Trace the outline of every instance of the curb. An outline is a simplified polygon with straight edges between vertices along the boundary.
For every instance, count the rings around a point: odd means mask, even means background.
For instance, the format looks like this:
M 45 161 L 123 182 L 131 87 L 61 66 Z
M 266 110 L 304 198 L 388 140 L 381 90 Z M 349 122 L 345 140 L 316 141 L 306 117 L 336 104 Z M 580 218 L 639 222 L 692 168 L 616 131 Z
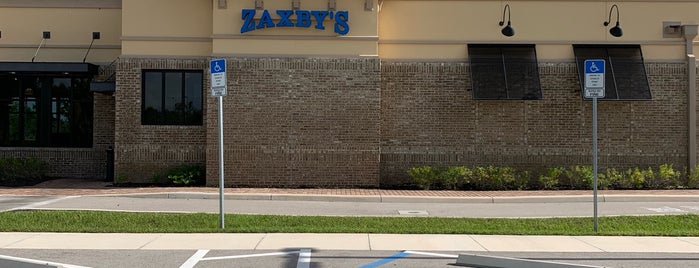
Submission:
M 419 196 L 381 196 L 377 195 L 367 196 L 332 195 L 292 194 L 225 194 L 225 200 L 259 200 L 282 201 L 304 201 L 327 202 L 358 202 L 391 203 L 568 203 L 593 202 L 593 195 L 562 196 L 530 196 L 508 197 L 441 197 Z M 598 202 L 699 202 L 699 195 L 598 195 Z M 179 192 L 172 192 L 174 193 L 128 194 L 96 195 L 98 196 L 115 197 L 146 198 L 169 199 L 219 199 L 219 194 L 209 193 Z

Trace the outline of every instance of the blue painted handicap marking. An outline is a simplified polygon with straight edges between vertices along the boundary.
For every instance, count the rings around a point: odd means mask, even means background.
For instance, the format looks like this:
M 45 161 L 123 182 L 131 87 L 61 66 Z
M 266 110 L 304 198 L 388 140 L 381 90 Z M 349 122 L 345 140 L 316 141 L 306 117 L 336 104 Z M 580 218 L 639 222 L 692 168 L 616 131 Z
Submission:
M 214 59 L 210 61 L 210 73 L 214 74 L 215 73 L 222 73 L 226 71 L 226 63 L 225 59 Z
M 595 59 L 591 60 L 585 60 L 585 74 L 593 74 L 597 73 L 600 74 L 604 74 L 605 72 L 605 60 L 601 59 Z
M 408 250 L 405 250 L 385 258 L 366 264 L 358 267 L 361 268 L 375 268 L 383 265 L 411 255 L 421 255 L 442 258 L 454 259 L 458 258 L 458 255 L 448 254 L 433 253 L 429 252 L 424 252 Z
M 411 254 L 405 251 L 403 251 L 388 257 L 375 261 L 371 263 L 365 264 L 361 266 L 358 267 L 360 268 L 374 268 L 391 262 L 396 260 L 407 256 Z

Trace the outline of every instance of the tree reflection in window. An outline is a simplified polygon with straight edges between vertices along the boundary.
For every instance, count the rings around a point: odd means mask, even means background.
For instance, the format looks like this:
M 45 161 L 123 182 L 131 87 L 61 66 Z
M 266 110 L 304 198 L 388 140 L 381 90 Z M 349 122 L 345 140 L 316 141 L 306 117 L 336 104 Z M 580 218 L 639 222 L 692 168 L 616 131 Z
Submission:
M 93 99 L 89 89 L 90 78 L 86 77 L 66 76 L 61 77 L 50 74 L 8 74 L 0 75 L 0 125 L 8 127 L 0 127 L 0 146 L 62 147 L 91 147 L 92 143 Z

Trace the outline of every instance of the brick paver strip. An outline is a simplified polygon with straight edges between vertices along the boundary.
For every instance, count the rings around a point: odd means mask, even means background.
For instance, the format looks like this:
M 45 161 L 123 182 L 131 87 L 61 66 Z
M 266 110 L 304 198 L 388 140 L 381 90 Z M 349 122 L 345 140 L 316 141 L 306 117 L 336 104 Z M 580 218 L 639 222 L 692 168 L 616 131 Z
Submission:
M 511 197 L 544 196 L 592 195 L 590 190 L 523 191 L 480 191 L 404 190 L 362 189 L 295 189 L 273 188 L 226 188 L 224 192 L 232 194 L 238 193 L 245 194 L 283 194 L 316 195 L 363 196 L 405 196 L 428 197 Z M 96 195 L 175 192 L 218 193 L 218 187 L 114 187 L 111 182 L 74 179 L 60 179 L 46 182 L 35 186 L 23 187 L 0 187 L 0 195 L 59 195 L 63 196 L 74 195 Z M 599 195 L 699 195 L 699 189 L 679 189 L 677 190 L 600 190 Z

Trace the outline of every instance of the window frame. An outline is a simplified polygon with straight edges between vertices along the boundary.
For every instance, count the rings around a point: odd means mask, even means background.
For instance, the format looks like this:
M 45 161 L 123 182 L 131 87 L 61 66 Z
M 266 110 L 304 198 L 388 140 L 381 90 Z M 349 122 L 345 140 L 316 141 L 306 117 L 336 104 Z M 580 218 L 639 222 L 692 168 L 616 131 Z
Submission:
M 575 57 L 578 79 L 580 86 L 581 98 L 584 100 L 592 100 L 592 98 L 585 98 L 584 93 L 584 61 L 590 59 L 605 59 L 605 97 L 603 98 L 598 98 L 598 100 L 607 101 L 649 101 L 653 100 L 652 92 L 648 78 L 648 74 L 645 65 L 645 61 L 643 57 L 642 49 L 640 45 L 626 44 L 611 44 L 607 45 L 599 44 L 573 44 L 573 48 Z M 624 73 L 615 71 L 614 60 L 610 60 L 609 49 L 632 49 L 637 50 L 639 58 L 639 62 L 634 63 L 639 65 L 645 79 L 641 81 L 647 90 L 647 94 L 640 94 L 643 95 L 647 95 L 647 98 L 621 98 L 619 92 L 618 80 Z M 600 57 L 587 57 L 579 56 L 578 49 L 604 49 L 604 56 Z M 611 90 L 606 88 L 611 83 L 614 87 L 615 98 L 610 94 L 606 94 Z M 640 96 L 636 92 L 635 96 Z M 613 59 L 618 56 L 612 56 Z
M 203 70 L 187 69 L 142 69 L 141 76 L 141 125 L 154 125 L 165 126 L 169 125 L 186 126 L 203 126 L 204 100 L 204 74 Z M 180 75 L 180 95 L 178 104 L 184 102 L 187 97 L 187 74 L 197 74 L 200 76 L 199 91 L 199 105 L 200 109 L 196 118 L 190 122 L 188 122 L 187 115 L 183 113 L 179 115 L 180 118 L 173 122 L 168 122 L 165 111 L 167 94 L 168 91 L 166 82 L 167 80 L 167 74 L 172 74 L 174 73 Z M 161 81 L 160 82 L 160 104 L 161 110 L 157 112 L 157 119 L 152 122 L 151 123 L 147 117 L 146 110 L 147 105 L 146 98 L 146 86 L 147 82 L 146 77 L 146 73 L 159 73 Z
M 535 44 L 468 44 L 467 48 L 468 53 L 471 82 L 472 98 L 475 100 L 543 100 L 543 95 L 537 54 Z M 504 96 L 488 97 L 483 94 L 478 95 L 480 91 L 489 89 L 479 89 L 478 80 L 480 75 L 477 70 L 474 73 L 474 66 L 483 67 L 489 64 L 495 69 L 501 69 L 501 73 L 494 75 L 503 77 L 501 82 L 504 87 Z M 488 48 L 497 49 L 501 60 L 501 64 L 491 64 L 494 62 L 478 62 L 479 58 L 474 50 L 481 48 Z M 523 80 L 512 81 L 511 77 L 508 73 L 508 69 L 517 68 L 516 64 L 523 66 L 528 65 L 535 67 L 527 69 L 532 72 L 526 76 Z M 515 49 L 526 49 L 527 57 L 515 57 L 522 55 L 517 55 Z M 525 82 L 523 87 L 519 90 L 516 86 L 520 82 Z M 511 92 L 518 93 L 519 97 L 510 97 Z M 528 87 L 534 83 L 535 87 Z M 517 59 L 521 60 L 518 63 Z

